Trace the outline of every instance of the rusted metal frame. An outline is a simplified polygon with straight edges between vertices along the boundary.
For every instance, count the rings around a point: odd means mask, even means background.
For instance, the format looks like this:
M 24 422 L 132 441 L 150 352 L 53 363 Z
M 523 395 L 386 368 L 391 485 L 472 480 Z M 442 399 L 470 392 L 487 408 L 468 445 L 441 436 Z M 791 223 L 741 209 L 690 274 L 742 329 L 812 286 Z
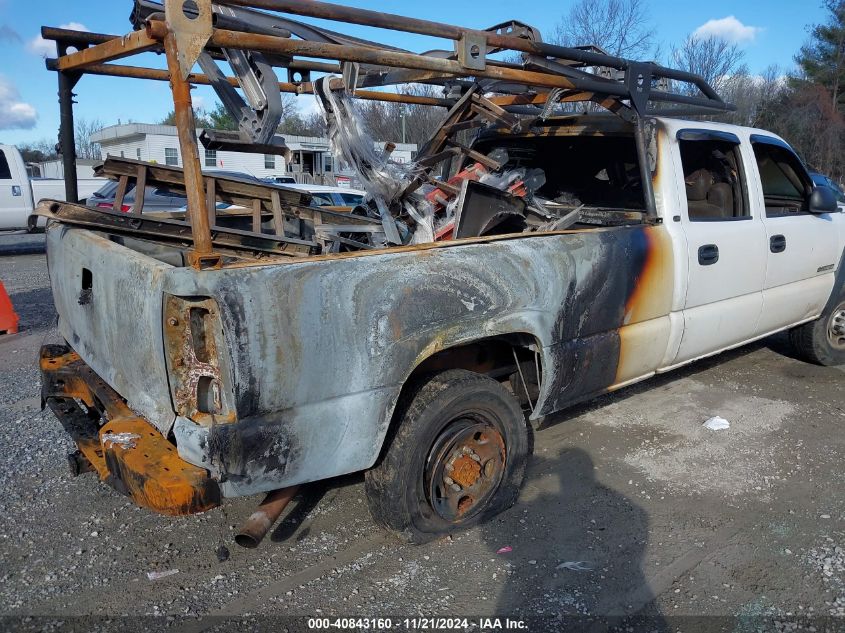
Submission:
M 457 153 L 452 150 L 443 155 L 444 149 L 451 134 L 452 126 L 463 122 L 474 115 L 472 108 L 474 104 L 473 98 L 479 89 L 478 84 L 473 84 L 448 112 L 444 121 L 441 126 L 418 153 L 416 164 L 429 167 L 414 178 L 406 187 L 402 195 L 406 195 L 418 189 L 421 185 L 430 180 L 430 171 L 432 167 L 445 159 L 453 156 Z
M 196 125 L 190 92 L 191 86 L 181 72 L 175 36 L 170 33 L 165 33 L 164 42 L 174 104 L 174 115 L 182 156 L 184 180 L 188 203 L 188 209 L 194 245 L 194 249 L 190 256 L 192 266 L 196 268 L 218 268 L 222 263 L 220 256 L 213 253 L 212 241 L 208 217 L 205 207 L 205 195 L 196 134 Z
M 477 93 L 472 95 L 472 110 L 482 117 L 487 119 L 494 123 L 499 123 L 508 127 L 519 126 L 519 119 L 505 110 Z
M 115 212 L 122 212 L 123 203 L 128 187 L 130 177 L 128 175 L 120 176 L 112 207 Z
M 105 229 L 113 232 L 153 238 L 163 242 L 175 242 L 182 245 L 192 244 L 191 225 L 185 222 L 168 218 L 154 217 L 149 214 L 141 216 L 111 212 L 55 201 L 48 201 L 36 210 L 38 215 L 67 224 Z M 257 234 L 247 231 L 217 226 L 212 234 L 213 244 L 224 249 L 230 249 L 241 257 L 248 257 L 248 253 L 260 253 L 291 256 L 308 256 L 318 253 L 318 245 L 314 242 L 281 236 Z
M 467 158 L 483 165 L 493 171 L 500 171 L 504 166 L 503 164 L 492 159 L 485 155 L 470 148 L 451 138 L 447 139 L 447 143 L 457 149 Z
M 473 29 L 377 11 L 355 8 L 313 0 L 220 0 L 221 4 L 235 5 L 282 12 L 311 17 L 407 32 L 459 41 L 463 38 L 484 38 L 489 48 L 518 51 L 580 63 L 591 66 L 604 66 L 627 71 L 632 65 L 641 66 L 642 64 L 618 57 L 586 50 L 549 44 L 529 39 Z M 699 88 L 714 109 L 731 109 L 702 77 L 689 72 L 648 64 L 650 75 L 694 84 Z
M 259 198 L 265 202 L 268 208 L 271 200 L 270 192 L 277 191 L 284 202 L 294 205 L 307 205 L 310 200 L 310 195 L 299 190 L 287 189 L 277 185 L 243 181 L 231 177 L 215 176 L 217 198 L 231 203 Z M 95 170 L 96 175 L 117 180 L 122 175 L 134 176 L 138 167 L 142 165 L 148 169 L 147 183 L 152 186 L 164 186 L 180 192 L 185 191 L 184 169 L 165 165 L 148 163 L 131 159 L 110 157 Z
M 652 221 L 657 221 L 658 218 L 652 178 L 653 176 L 649 159 L 649 139 L 647 136 L 646 126 L 649 120 L 637 115 L 635 122 L 635 138 L 638 161 L 640 164 L 640 172 L 647 216 Z
M 99 64 L 84 68 L 85 74 L 143 79 L 161 81 L 170 81 L 169 71 L 164 70 L 112 64 Z M 356 98 L 367 100 L 402 103 L 413 105 L 424 105 L 448 107 L 453 104 L 450 100 L 413 95 L 375 91 L 357 90 L 355 94 Z M 296 94 L 313 94 L 313 88 L 311 83 L 298 84 L 286 82 L 279 82 L 279 88 L 281 92 Z M 203 74 L 198 73 L 189 75 L 188 82 L 192 84 L 211 85 L 209 79 Z M 54 60 L 48 60 L 47 68 L 51 70 L 58 70 Z M 233 77 L 226 77 L 227 81 L 234 86 L 238 85 L 237 79 Z
M 273 216 L 273 222 L 275 234 L 280 236 L 284 235 L 284 217 L 280 197 L 278 192 L 271 192 L 271 204 Z
M 456 187 L 444 181 L 434 178 L 427 174 L 427 182 L 432 185 L 450 195 L 458 195 L 460 190 Z
M 137 169 L 135 192 L 135 198 L 132 211 L 135 215 L 141 215 L 143 211 L 145 199 L 145 193 L 147 178 L 147 167 L 144 165 L 139 165 Z
M 58 76 L 58 90 L 60 113 L 59 143 L 62 157 L 66 199 L 73 202 L 77 202 L 79 198 L 78 191 L 78 175 L 76 161 L 75 132 L 73 106 L 74 88 L 83 74 L 78 71 L 59 71 Z M 66 55 L 69 46 L 75 46 L 83 50 L 88 44 L 62 40 L 56 42 L 57 51 L 59 55 Z
M 217 204 L 216 181 L 215 177 L 205 177 L 206 191 L 206 210 L 207 208 L 209 226 L 213 229 L 216 225 L 217 211 Z
M 62 71 L 83 70 L 87 65 L 100 64 L 156 49 L 161 48 L 161 42 L 152 36 L 145 30 L 133 32 L 121 38 L 106 41 L 100 44 L 59 57 L 57 61 L 58 69 Z
M 208 44 L 216 47 L 291 55 L 355 62 L 393 67 L 434 71 L 448 74 L 465 75 L 510 81 L 548 87 L 569 88 L 575 87 L 571 81 L 563 77 L 546 73 L 491 66 L 483 70 L 468 71 L 456 61 L 433 58 L 411 53 L 403 53 L 359 47 L 285 39 L 264 35 L 221 30 L 217 29 L 212 34 Z M 160 37 L 166 35 L 166 26 L 162 22 L 154 21 L 148 26 L 153 37 Z
M 549 92 L 541 92 L 543 93 L 512 95 L 502 95 L 492 96 L 488 98 L 489 101 L 503 108 L 515 105 L 534 105 L 541 106 L 545 105 L 549 96 Z M 590 100 L 595 93 L 583 91 L 572 91 L 563 94 L 559 100 L 560 103 L 567 102 L 576 102 Z
M 252 210 L 252 228 L 253 232 L 258 234 L 262 233 L 262 201 L 257 199 L 253 201 Z
M 59 42 L 75 47 L 95 45 L 102 44 L 119 38 L 121 36 L 110 34 L 105 34 L 62 28 L 43 26 L 41 29 L 41 35 L 43 39 Z M 60 50 L 60 55 L 65 55 Z

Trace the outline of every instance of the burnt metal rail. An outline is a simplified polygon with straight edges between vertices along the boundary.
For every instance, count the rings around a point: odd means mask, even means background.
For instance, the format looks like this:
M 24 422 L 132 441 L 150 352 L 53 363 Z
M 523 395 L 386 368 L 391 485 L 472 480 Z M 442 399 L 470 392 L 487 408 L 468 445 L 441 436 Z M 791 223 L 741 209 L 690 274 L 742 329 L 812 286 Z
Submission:
M 259 121 L 263 130 L 251 129 L 256 147 L 265 147 L 268 130 L 279 115 L 276 91 L 300 94 L 314 93 L 318 79 L 312 73 L 341 75 L 328 82 L 328 90 L 341 90 L 358 98 L 448 107 L 447 126 L 439 131 L 425 149 L 426 169 L 439 160 L 474 160 L 470 150 L 456 142 L 455 132 L 480 126 L 458 107 L 473 92 L 471 111 L 486 126 L 520 128 L 516 116 L 528 114 L 542 121 L 557 103 L 594 102 L 634 126 L 649 213 L 655 215 L 649 165 L 649 115 L 715 113 L 733 110 L 701 77 L 684 71 L 608 55 L 595 49 L 563 47 L 542 42 L 538 31 L 516 21 L 481 30 L 311 0 L 197 0 L 193 2 L 136 0 L 131 20 L 137 29 L 124 36 L 86 33 L 45 27 L 41 35 L 57 42 L 58 59 L 47 61 L 47 68 L 58 72 L 61 115 L 60 141 L 65 169 L 68 200 L 77 200 L 73 128 L 73 89 L 84 73 L 170 81 L 180 142 L 192 246 L 189 262 L 196 267 L 213 267 L 221 264 L 212 235 L 216 215 L 211 211 L 219 183 L 207 187 L 201 170 L 190 91 L 192 83 L 212 85 L 230 109 L 243 105 L 242 134 L 250 135 L 245 123 Z M 450 49 L 416 53 L 345 35 L 292 19 L 293 15 L 425 35 L 450 41 Z M 416 82 L 443 86 L 443 99 L 371 89 Z M 114 62 L 147 52 L 164 53 L 168 69 L 121 65 Z M 257 233 L 265 210 L 273 213 L 274 201 L 252 199 Z M 493 55 L 507 51 L 521 53 L 521 63 L 502 62 Z M 286 70 L 287 82 L 267 81 L 272 67 Z M 215 65 L 228 60 L 235 76 L 225 76 Z M 432 180 L 422 172 L 410 189 Z M 349 235 L 335 235 L 336 242 L 353 240 Z M 198 63 L 211 73 L 194 73 Z M 678 91 L 677 83 L 696 88 Z M 141 171 L 135 166 L 135 179 L 142 179 Z

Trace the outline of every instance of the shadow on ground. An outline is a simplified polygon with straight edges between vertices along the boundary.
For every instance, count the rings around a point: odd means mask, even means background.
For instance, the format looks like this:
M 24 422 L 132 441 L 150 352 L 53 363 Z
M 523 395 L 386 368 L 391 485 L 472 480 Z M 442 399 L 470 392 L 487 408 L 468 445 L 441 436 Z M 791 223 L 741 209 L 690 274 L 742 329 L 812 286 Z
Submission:
M 496 604 L 496 614 L 513 619 L 518 618 L 528 623 L 530 631 L 586 630 L 600 631 L 647 622 L 649 630 L 662 631 L 666 625 L 653 607 L 654 598 L 643 574 L 642 560 L 649 533 L 649 520 L 646 512 L 630 499 L 596 480 L 593 460 L 587 452 L 571 447 L 556 458 L 533 457 L 526 480 L 526 486 L 517 507 L 482 527 L 483 537 L 491 556 L 508 561 L 509 569 Z

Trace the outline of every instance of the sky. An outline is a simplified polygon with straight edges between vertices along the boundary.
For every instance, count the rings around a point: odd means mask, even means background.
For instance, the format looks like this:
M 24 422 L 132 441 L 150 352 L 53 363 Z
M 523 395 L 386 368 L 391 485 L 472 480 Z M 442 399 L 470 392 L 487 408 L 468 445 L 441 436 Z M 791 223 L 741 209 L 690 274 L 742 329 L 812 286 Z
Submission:
M 132 0 L 0 0 L 0 143 L 21 144 L 46 139 L 52 143 L 56 138 L 59 122 L 56 75 L 44 68 L 44 57 L 56 54 L 50 43 L 38 39 L 41 25 L 60 26 L 113 34 L 128 32 Z M 793 56 L 807 39 L 809 27 L 826 19 L 821 0 L 695 0 L 644 0 L 663 50 L 668 51 L 672 43 L 679 43 L 690 33 L 722 36 L 741 46 L 750 72 L 758 74 L 774 63 L 787 72 L 794 67 Z M 459 2 L 452 0 L 428 0 L 424 3 L 377 0 L 345 0 L 348 5 L 482 29 L 514 18 L 538 27 L 548 40 L 574 0 L 536 0 L 518 3 L 502 0 Z M 84 76 L 77 87 L 76 116 L 108 125 L 128 121 L 158 123 L 172 108 L 168 83 L 121 78 Z M 444 40 L 363 27 L 347 26 L 305 18 L 309 21 L 365 38 L 416 51 L 444 48 Z M 217 100 L 209 87 L 198 87 L 193 93 L 196 106 L 210 108 Z M 124 63 L 162 68 L 165 62 L 161 56 L 147 54 Z M 298 96 L 300 110 L 308 112 L 315 110 L 314 96 Z

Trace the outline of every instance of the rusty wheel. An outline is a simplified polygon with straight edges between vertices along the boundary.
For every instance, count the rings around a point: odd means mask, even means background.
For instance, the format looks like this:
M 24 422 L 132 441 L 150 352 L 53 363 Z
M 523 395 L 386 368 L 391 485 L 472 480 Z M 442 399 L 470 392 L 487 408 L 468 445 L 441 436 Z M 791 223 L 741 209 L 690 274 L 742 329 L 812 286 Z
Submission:
M 428 455 L 425 480 L 429 503 L 438 515 L 450 522 L 471 517 L 482 508 L 497 490 L 503 476 L 506 459 L 504 440 L 501 434 L 487 421 L 477 421 L 471 418 L 460 418 L 447 426 Z
M 508 508 L 515 502 L 523 477 L 528 451 L 528 427 L 518 403 L 511 393 L 495 380 L 466 370 L 449 370 L 430 377 L 407 390 L 407 397 L 399 406 L 382 455 L 376 466 L 366 473 L 365 482 L 369 507 L 375 520 L 413 542 L 424 542 L 434 537 L 477 524 Z

